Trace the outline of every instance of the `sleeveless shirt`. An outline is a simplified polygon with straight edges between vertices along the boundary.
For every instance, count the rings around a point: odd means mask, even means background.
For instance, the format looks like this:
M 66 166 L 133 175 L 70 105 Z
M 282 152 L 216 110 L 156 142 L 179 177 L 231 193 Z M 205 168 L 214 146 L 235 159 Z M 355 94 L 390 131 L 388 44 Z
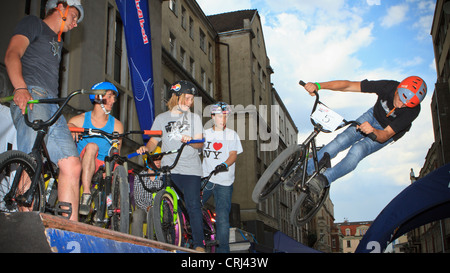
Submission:
M 108 156 L 109 148 L 110 150 L 111 145 L 108 140 L 101 136 L 86 136 L 81 139 L 77 144 L 77 149 L 80 154 L 84 148 L 87 144 L 92 142 L 98 144 L 99 150 L 97 158 L 102 161 L 104 161 L 105 157 Z M 92 111 L 90 111 L 85 113 L 85 117 L 83 125 L 83 128 L 87 128 L 98 129 L 104 131 L 111 134 L 114 130 L 115 118 L 111 115 L 109 115 L 108 120 L 106 124 L 103 128 L 98 128 L 94 126 L 91 121 L 91 115 Z

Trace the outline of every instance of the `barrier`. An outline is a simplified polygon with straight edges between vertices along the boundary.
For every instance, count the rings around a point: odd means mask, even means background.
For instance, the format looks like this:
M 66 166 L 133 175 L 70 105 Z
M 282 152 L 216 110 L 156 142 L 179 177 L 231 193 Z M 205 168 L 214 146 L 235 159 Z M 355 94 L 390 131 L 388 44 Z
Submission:
M 7 253 L 115 253 L 178 253 L 195 252 L 197 251 L 143 238 L 98 227 L 68 220 L 57 216 L 35 212 L 19 212 L 17 213 L 0 213 L 0 252 Z

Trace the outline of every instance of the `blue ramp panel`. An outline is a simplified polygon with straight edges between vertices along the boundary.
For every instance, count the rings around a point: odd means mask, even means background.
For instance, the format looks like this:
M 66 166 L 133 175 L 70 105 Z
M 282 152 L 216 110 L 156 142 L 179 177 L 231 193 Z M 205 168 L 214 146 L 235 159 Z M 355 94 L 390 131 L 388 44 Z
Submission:
M 51 228 L 47 228 L 45 232 L 51 248 L 53 252 L 64 253 L 169 253 L 169 251 L 164 250 L 147 246 L 144 246 L 130 243 L 117 241 L 79 233 Z
M 0 213 L 0 253 L 83 253 L 196 253 L 197 251 L 135 236 L 78 222 L 68 220 L 58 216 L 36 212 L 17 212 L 15 213 Z
M 374 221 L 359 244 L 355 252 L 358 253 L 366 253 L 370 252 L 375 253 L 383 252 L 389 243 L 409 231 L 428 223 L 450 217 L 450 164 L 447 164 L 413 183 L 406 188 L 387 205 Z

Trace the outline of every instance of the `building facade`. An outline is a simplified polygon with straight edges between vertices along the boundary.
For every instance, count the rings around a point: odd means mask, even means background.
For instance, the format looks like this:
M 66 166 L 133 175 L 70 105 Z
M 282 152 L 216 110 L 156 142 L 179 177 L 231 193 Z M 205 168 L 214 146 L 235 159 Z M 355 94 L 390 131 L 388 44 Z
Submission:
M 448 35 L 450 24 L 450 1 L 446 0 L 437 0 L 436 5 L 431 32 L 436 63 L 437 78 L 431 104 L 432 119 L 434 132 L 435 141 L 430 148 L 427 154 L 424 165 L 421 170 L 417 178 L 412 171 L 411 178 L 412 183 L 419 178 L 423 177 L 434 170 L 450 162 L 450 118 L 449 114 L 450 108 L 450 35 Z M 447 218 L 427 224 L 413 230 L 408 233 L 408 243 L 405 247 L 405 252 L 422 253 L 446 253 L 450 252 L 450 219 Z
M 365 234 L 371 225 L 372 221 L 358 222 L 350 222 L 346 221 L 342 223 L 336 223 L 336 226 L 340 229 L 340 233 L 343 235 L 342 244 L 342 253 L 354 253 L 362 238 Z

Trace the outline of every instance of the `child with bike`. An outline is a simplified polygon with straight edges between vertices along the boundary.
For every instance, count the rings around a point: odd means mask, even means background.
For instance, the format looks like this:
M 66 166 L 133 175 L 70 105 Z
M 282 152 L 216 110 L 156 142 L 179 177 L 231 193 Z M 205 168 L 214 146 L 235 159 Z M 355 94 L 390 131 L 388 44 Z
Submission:
M 332 141 L 321 149 L 318 153 L 319 160 L 326 153 L 330 154 L 330 158 L 334 158 L 338 153 L 350 147 L 349 151 L 345 157 L 333 167 L 328 169 L 314 178 L 315 182 L 323 187 L 354 170 L 361 160 L 367 156 L 381 149 L 390 143 L 399 139 L 411 128 L 413 122 L 420 113 L 420 103 L 425 98 L 427 90 L 426 83 L 420 77 L 414 76 L 410 76 L 400 82 L 391 80 L 370 81 L 366 80 L 360 82 L 354 81 L 334 81 L 318 83 L 308 83 L 304 86 L 307 92 L 311 95 L 322 89 L 326 89 L 334 91 L 374 93 L 378 96 L 376 104 L 356 120 L 362 125 L 356 127 L 350 127 L 340 134 Z M 313 172 L 314 164 L 308 161 L 308 176 Z M 376 135 L 376 141 L 365 136 L 372 133 Z
M 162 130 L 162 137 L 152 137 L 145 146 L 140 147 L 136 152 L 141 154 L 154 151 L 160 141 L 162 142 L 161 149 L 164 152 L 178 149 L 182 144 L 194 139 L 203 139 L 203 126 L 200 116 L 190 111 L 190 107 L 193 105 L 194 97 L 198 92 L 194 84 L 188 81 L 181 80 L 174 82 L 170 89 L 171 97 L 167 104 L 169 110 L 160 114 L 156 117 L 151 130 Z M 198 150 L 202 148 L 203 143 L 197 143 L 193 144 L 189 144 L 183 151 L 177 165 L 172 170 L 171 177 L 176 186 L 183 192 L 193 234 L 194 248 L 198 251 L 205 251 L 201 206 L 200 195 L 201 177 L 202 175 L 201 162 Z M 172 165 L 176 157 L 176 153 L 162 157 L 162 166 Z
M 214 170 L 216 174 L 212 176 L 203 191 L 203 204 L 205 204 L 211 196 L 214 196 L 216 219 L 216 229 L 217 239 L 219 243 L 215 253 L 229 253 L 229 217 L 231 206 L 234 179 L 235 179 L 235 163 L 238 154 L 242 153 L 243 149 L 238 134 L 233 130 L 226 127 L 227 120 L 231 112 L 231 107 L 227 104 L 223 102 L 219 102 L 211 106 L 211 116 L 214 124 L 212 128 L 205 130 L 205 141 L 203 149 L 203 161 L 202 165 L 203 171 L 203 175 L 206 176 Z
M 115 85 L 109 82 L 100 82 L 93 85 L 91 89 L 96 90 L 107 90 L 106 95 L 89 95 L 91 102 L 94 106 L 93 110 L 78 115 L 71 118 L 68 123 L 68 127 L 73 127 L 99 129 L 109 133 L 117 132 L 121 135 L 124 130 L 123 125 L 119 120 L 110 115 L 113 106 L 117 99 L 119 93 Z M 99 168 L 105 164 L 104 161 L 106 156 L 109 156 L 109 151 L 111 144 L 108 140 L 101 136 L 90 136 L 79 139 L 77 133 L 72 133 L 74 141 L 77 141 L 77 149 L 81 159 L 82 168 L 81 179 L 83 188 L 83 192 L 80 201 L 79 214 L 84 215 L 88 215 L 91 205 L 92 198 L 90 190 L 92 178 Z M 119 151 L 122 140 L 119 140 Z
M 19 136 L 17 140 L 18 150 L 27 153 L 31 152 L 33 144 L 37 134 L 33 129 L 26 125 L 23 116 L 27 107 L 27 102 L 34 99 L 57 98 L 59 92 L 58 88 L 59 70 L 63 45 L 61 35 L 75 28 L 84 19 L 84 10 L 79 0 L 66 0 L 62 1 L 48 0 L 45 7 L 46 17 L 42 20 L 35 16 L 27 16 L 19 22 L 9 43 L 5 56 L 5 64 L 9 78 L 14 88 L 14 101 L 11 105 L 11 115 Z M 50 128 L 46 141 L 50 156 L 59 167 L 59 177 L 58 198 L 59 202 L 66 202 L 72 204 L 72 211 L 78 211 L 78 186 L 81 169 L 81 165 L 76 148 L 64 117 L 60 117 L 58 121 Z M 47 120 L 59 109 L 57 104 L 39 104 L 30 106 L 28 114 L 31 120 Z M 78 213 L 72 213 L 70 219 L 78 221 Z
M 133 213 L 131 224 L 131 234 L 137 236 L 142 237 L 143 231 L 143 223 L 149 209 L 153 203 L 153 192 L 146 190 L 148 189 L 152 190 L 156 190 L 161 188 L 163 184 L 162 176 L 154 173 L 156 172 L 151 167 L 147 165 L 147 169 L 142 170 L 140 173 L 134 176 L 134 187 L 133 185 L 134 193 L 134 199 L 136 207 Z M 161 168 L 161 157 L 153 158 L 153 162 L 157 168 Z M 156 154 L 161 153 L 161 149 L 158 145 L 152 154 Z

